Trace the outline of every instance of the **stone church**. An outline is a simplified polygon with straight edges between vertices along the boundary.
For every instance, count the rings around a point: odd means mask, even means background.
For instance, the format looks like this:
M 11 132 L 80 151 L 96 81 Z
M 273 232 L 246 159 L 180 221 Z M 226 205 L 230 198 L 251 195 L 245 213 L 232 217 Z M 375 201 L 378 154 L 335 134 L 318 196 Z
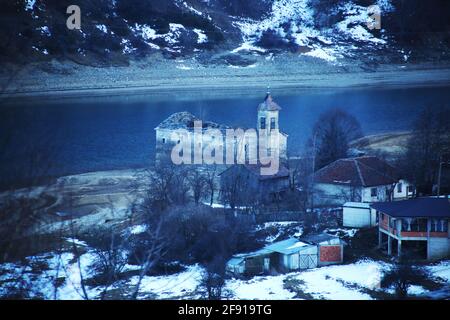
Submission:
M 174 147 L 181 142 L 173 139 L 173 132 L 181 128 L 194 135 L 195 124 L 201 121 L 201 131 L 204 133 L 213 131 L 222 133 L 222 138 L 215 139 L 207 134 L 201 136 L 201 141 L 193 139 L 192 145 L 193 151 L 195 147 L 195 143 L 204 150 L 213 143 L 217 146 L 223 149 L 224 159 L 231 146 L 234 152 L 233 158 L 236 160 L 239 152 L 239 146 L 243 146 L 242 151 L 246 163 L 250 163 L 254 161 L 258 162 L 259 154 L 257 150 L 258 142 L 253 140 L 260 136 L 271 137 L 278 135 L 277 140 L 280 162 L 285 162 L 287 158 L 287 139 L 288 135 L 282 132 L 279 127 L 279 116 L 281 108 L 273 99 L 269 91 L 264 100 L 258 105 L 257 112 L 257 122 L 256 130 L 253 128 L 235 128 L 213 122 L 200 119 L 188 112 L 182 112 L 174 113 L 162 122 L 155 128 L 156 136 L 156 163 L 160 163 L 170 161 L 171 153 Z M 242 129 L 246 133 L 245 141 L 240 141 L 238 137 L 234 136 L 231 144 L 227 137 L 227 132 L 234 129 L 235 131 Z M 266 151 L 269 157 L 272 150 L 268 147 Z M 246 135 L 251 129 L 256 135 Z

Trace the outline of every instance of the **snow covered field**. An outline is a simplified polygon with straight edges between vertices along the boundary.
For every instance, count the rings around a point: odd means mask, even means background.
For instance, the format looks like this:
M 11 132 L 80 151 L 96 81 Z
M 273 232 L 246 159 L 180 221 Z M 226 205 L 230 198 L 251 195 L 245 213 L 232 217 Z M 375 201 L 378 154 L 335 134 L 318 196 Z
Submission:
M 256 277 L 248 281 L 236 280 L 230 280 L 227 284 L 228 288 L 234 293 L 234 298 L 239 299 L 277 299 L 282 300 L 295 298 L 297 293 L 286 289 L 285 285 L 287 281 L 297 280 L 298 288 L 302 293 L 310 295 L 315 299 L 346 300 L 363 300 L 372 299 L 371 296 L 363 292 L 364 289 L 377 289 L 383 273 L 391 267 L 387 264 L 371 260 L 361 260 L 352 264 L 323 267 L 299 272 L 276 276 L 262 277 Z
M 295 299 L 363 300 L 375 299 L 370 293 L 377 292 L 393 293 L 393 289 L 380 289 L 380 282 L 384 273 L 393 266 L 387 263 L 370 259 L 363 259 L 351 264 L 330 266 L 273 276 L 258 276 L 248 280 L 236 279 L 227 279 L 225 285 L 225 291 L 229 299 L 261 300 L 270 299 L 278 300 Z M 73 244 L 85 249 L 78 260 L 70 251 L 59 254 L 54 252 L 26 258 L 27 266 L 23 268 L 20 263 L 5 263 L 0 266 L 0 296 L 5 296 L 20 284 L 29 294 L 31 298 L 71 300 L 90 299 L 99 299 L 104 287 L 93 287 L 86 284 L 84 293 L 81 283 L 81 279 L 89 279 L 94 276 L 91 267 L 96 258 L 94 252 L 85 246 L 84 242 L 74 239 L 69 239 Z M 183 271 L 169 275 L 151 276 L 144 276 L 138 299 L 154 298 L 159 299 L 196 299 L 200 297 L 198 289 L 204 270 L 200 265 L 192 265 L 186 267 Z M 446 285 L 450 285 L 450 259 L 434 265 L 424 267 L 429 271 L 432 278 Z M 110 290 L 116 289 L 120 287 L 131 288 L 138 282 L 136 273 L 127 279 L 119 281 L 110 286 Z M 419 285 L 409 287 L 409 294 L 414 295 L 421 295 L 430 292 Z M 125 271 L 135 271 L 140 268 L 136 266 L 126 265 Z M 60 283 L 55 287 L 55 281 Z M 22 279 L 18 283 L 15 279 Z

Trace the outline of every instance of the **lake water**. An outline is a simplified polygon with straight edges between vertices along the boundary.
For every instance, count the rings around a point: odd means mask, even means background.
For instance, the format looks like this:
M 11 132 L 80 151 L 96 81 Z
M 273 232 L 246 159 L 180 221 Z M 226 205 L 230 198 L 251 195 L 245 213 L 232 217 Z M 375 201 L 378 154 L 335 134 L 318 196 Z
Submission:
M 124 96 L 109 98 L 94 98 L 87 100 L 24 102 L 1 106 L 0 133 L 1 140 L 0 171 L 0 187 L 5 188 L 17 184 L 21 184 L 30 179 L 30 175 L 50 175 L 54 176 L 104 170 L 143 167 L 150 164 L 154 159 L 155 137 L 154 127 L 174 112 L 188 111 L 205 120 L 210 120 L 233 126 L 256 127 L 256 106 L 263 100 L 265 93 L 259 95 L 251 94 L 242 94 L 219 99 L 188 97 L 171 97 L 166 99 L 152 96 Z M 411 123 L 424 106 L 444 104 L 450 101 L 450 89 L 445 87 L 435 88 L 425 88 L 332 90 L 303 90 L 289 93 L 272 91 L 274 98 L 283 109 L 280 114 L 280 128 L 289 135 L 288 146 L 291 154 L 299 154 L 320 114 L 335 107 L 341 108 L 354 115 L 360 122 L 365 134 L 409 130 Z

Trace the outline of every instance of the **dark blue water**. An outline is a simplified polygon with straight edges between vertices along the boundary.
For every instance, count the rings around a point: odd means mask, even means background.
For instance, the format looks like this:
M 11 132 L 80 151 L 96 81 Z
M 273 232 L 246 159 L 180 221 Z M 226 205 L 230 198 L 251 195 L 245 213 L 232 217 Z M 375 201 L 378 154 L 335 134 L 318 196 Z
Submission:
M 0 145 L 2 149 L 0 157 L 0 184 L 2 188 L 26 181 L 36 176 L 55 176 L 101 170 L 142 167 L 150 164 L 154 159 L 155 136 L 154 128 L 172 113 L 180 111 L 188 111 L 201 118 L 235 126 L 256 127 L 256 109 L 266 93 L 262 92 L 260 96 L 240 96 L 235 98 L 198 100 L 190 99 L 155 99 L 151 96 L 129 97 L 106 98 L 91 99 L 87 102 L 80 101 L 16 103 L 12 106 L 2 106 L 0 124 Z M 290 154 L 299 154 L 320 114 L 335 107 L 341 108 L 354 115 L 360 122 L 365 134 L 407 130 L 411 128 L 411 123 L 424 106 L 444 104 L 450 100 L 450 90 L 446 88 L 414 88 L 412 89 L 374 89 L 311 91 L 299 91 L 288 94 L 272 92 L 274 98 L 283 109 L 280 114 L 280 128 L 289 135 L 288 142 Z

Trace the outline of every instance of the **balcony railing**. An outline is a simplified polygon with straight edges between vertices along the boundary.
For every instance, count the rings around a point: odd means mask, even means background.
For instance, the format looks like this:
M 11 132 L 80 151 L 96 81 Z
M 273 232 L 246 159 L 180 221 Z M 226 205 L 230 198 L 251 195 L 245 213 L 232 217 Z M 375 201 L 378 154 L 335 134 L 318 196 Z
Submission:
M 427 237 L 427 232 L 425 231 L 402 231 L 401 234 L 402 237 Z
M 402 237 L 428 237 L 428 232 L 424 231 L 402 231 L 401 234 Z M 443 238 L 447 238 L 448 237 L 448 233 L 446 232 L 430 232 L 429 235 L 431 237 Z
M 379 224 L 380 229 L 388 232 L 394 235 L 399 235 L 400 237 L 411 238 L 429 238 L 427 237 L 436 238 L 450 238 L 450 234 L 446 230 L 444 227 L 440 228 L 441 231 L 426 231 L 430 228 L 429 223 L 425 219 L 419 220 L 419 223 L 412 224 L 406 228 L 402 220 L 402 231 L 397 230 L 397 224 L 398 220 L 396 220 L 393 227 L 390 226 L 390 219 L 386 218 L 386 215 L 382 215 Z M 436 230 L 436 228 L 431 228 L 431 230 Z M 404 231 L 408 229 L 412 231 Z

